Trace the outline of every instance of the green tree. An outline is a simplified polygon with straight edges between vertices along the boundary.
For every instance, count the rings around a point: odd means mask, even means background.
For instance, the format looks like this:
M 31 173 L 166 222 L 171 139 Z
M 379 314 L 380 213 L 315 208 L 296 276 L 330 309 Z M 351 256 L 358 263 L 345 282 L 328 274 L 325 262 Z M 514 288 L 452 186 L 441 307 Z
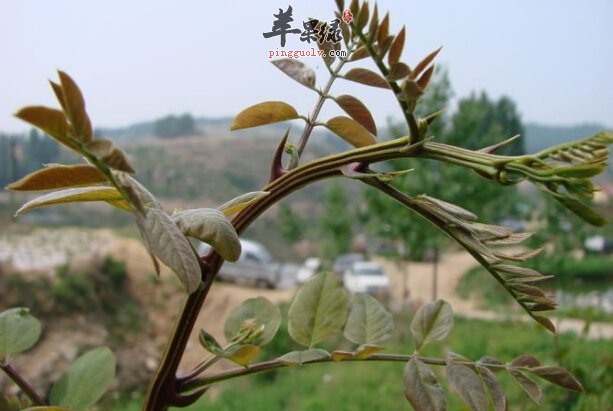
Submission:
M 319 223 L 319 228 L 320 236 L 319 240 L 320 254 L 324 260 L 330 261 L 339 255 L 346 253 L 350 250 L 352 231 L 352 223 L 354 220 L 355 210 L 351 209 L 345 189 L 339 183 L 330 183 L 326 189 L 323 206 L 323 214 Z
M 291 244 L 293 244 L 299 241 L 305 237 L 305 233 L 306 225 L 304 220 L 296 213 L 292 209 L 287 203 L 280 203 L 277 214 L 278 221 L 277 224 L 277 229 L 282 238 Z
M 195 122 L 192 116 L 186 113 L 180 116 L 170 115 L 157 120 L 154 125 L 154 135 L 164 138 L 170 138 L 193 134 L 196 132 Z

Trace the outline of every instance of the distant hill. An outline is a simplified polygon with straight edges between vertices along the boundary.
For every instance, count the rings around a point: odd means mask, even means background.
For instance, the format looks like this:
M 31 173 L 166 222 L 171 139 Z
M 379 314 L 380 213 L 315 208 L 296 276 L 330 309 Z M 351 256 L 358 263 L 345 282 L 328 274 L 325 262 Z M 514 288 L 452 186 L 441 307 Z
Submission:
M 539 151 L 554 145 L 584 138 L 592 135 L 599 131 L 606 130 L 612 130 L 613 128 L 607 127 L 600 124 L 587 124 L 568 126 L 548 126 L 535 123 L 527 123 L 525 126 L 525 137 L 526 151 L 530 153 Z

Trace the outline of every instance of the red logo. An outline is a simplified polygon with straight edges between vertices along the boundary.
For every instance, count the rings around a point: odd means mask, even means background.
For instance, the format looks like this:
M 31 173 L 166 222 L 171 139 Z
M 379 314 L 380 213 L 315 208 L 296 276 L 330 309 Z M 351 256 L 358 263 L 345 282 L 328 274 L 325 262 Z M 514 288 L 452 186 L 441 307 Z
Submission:
M 345 24 L 349 24 L 351 23 L 353 19 L 353 15 L 350 9 L 346 9 L 343 11 L 343 15 L 342 18 Z

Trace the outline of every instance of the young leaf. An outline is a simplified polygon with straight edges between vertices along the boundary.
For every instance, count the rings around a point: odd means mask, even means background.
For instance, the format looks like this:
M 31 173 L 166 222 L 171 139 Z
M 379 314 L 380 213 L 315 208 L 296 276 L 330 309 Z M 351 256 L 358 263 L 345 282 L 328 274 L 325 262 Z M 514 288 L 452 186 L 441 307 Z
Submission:
M 439 47 L 438 49 L 428 55 L 415 66 L 412 71 L 410 75 L 410 79 L 416 79 L 428 66 L 434 59 L 440 51 L 442 47 Z
M 72 125 L 76 133 L 78 138 L 85 142 L 91 141 L 93 137 L 91 122 L 86 112 L 84 99 L 80 90 L 72 78 L 62 71 L 58 71 L 61 86 L 63 93 L 63 101 L 66 114 Z
M 402 79 L 406 77 L 410 74 L 410 69 L 406 63 L 398 62 L 390 66 L 389 72 L 387 76 L 388 80 L 392 81 L 396 81 Z
M 18 191 L 39 191 L 56 189 L 61 188 L 88 186 L 99 184 L 107 181 L 106 176 L 99 171 L 96 167 L 88 164 L 70 165 L 59 165 L 53 164 L 25 176 L 21 179 L 7 186 L 7 189 Z
M 101 201 L 113 201 L 123 199 L 121 193 L 113 187 L 99 186 L 94 187 L 84 187 L 67 189 L 59 191 L 52 192 L 32 200 L 23 205 L 15 214 L 16 216 L 26 211 L 40 207 L 65 203 L 78 202 Z
M 236 346 L 224 352 L 224 357 L 244 367 L 248 366 L 252 361 L 261 351 L 260 347 L 250 344 Z
M 447 409 L 446 402 L 443 391 L 439 384 L 437 379 L 430 367 L 416 358 L 412 358 L 407 363 L 404 370 L 404 392 L 405 396 L 415 410 L 434 411 L 444 411 Z
M 385 89 L 390 88 L 386 80 L 378 74 L 370 70 L 363 68 L 355 68 L 350 70 L 343 76 L 345 79 L 374 87 L 385 88 Z
M 388 14 L 387 12 L 378 28 L 377 37 L 377 41 L 381 46 L 389 36 L 389 12 Z
M 389 339 L 393 330 L 393 322 L 391 314 L 387 311 L 379 301 L 370 295 L 365 293 L 356 293 L 352 299 L 348 318 L 344 328 L 344 334 L 347 339 L 357 344 L 380 344 Z
M 476 368 L 479 375 L 488 392 L 490 401 L 494 407 L 495 411 L 506 411 L 506 399 L 501 385 L 496 378 L 491 370 L 486 367 L 477 365 Z
M 68 136 L 69 127 L 64 113 L 59 110 L 54 109 L 41 106 L 31 106 L 20 109 L 15 115 L 18 118 L 34 126 L 39 128 L 59 142 L 76 151 L 80 151 L 76 145 L 72 142 Z
M 316 81 L 316 74 L 312 69 L 300 61 L 295 59 L 281 59 L 271 61 L 271 63 L 291 78 L 303 85 L 309 88 L 314 89 Z
M 326 123 L 326 127 L 349 143 L 356 147 L 363 147 L 376 143 L 375 137 L 363 126 L 354 120 L 350 118 L 342 116 L 338 116 L 331 119 Z
M 523 372 L 513 367 L 509 367 L 508 370 L 513 378 L 521 387 L 536 404 L 540 404 L 542 397 L 542 392 L 539 386 L 533 381 Z
M 540 362 L 538 359 L 533 356 L 529 355 L 522 355 L 520 356 L 515 358 L 511 363 L 512 366 L 519 367 L 526 367 L 531 368 L 540 366 Z
M 39 321 L 30 314 L 28 308 L 11 308 L 0 313 L 0 361 L 4 361 L 10 355 L 19 353 L 25 351 L 33 346 L 39 339 L 41 332 L 41 325 Z
M 102 159 L 108 166 L 116 170 L 123 171 L 129 173 L 134 173 L 135 171 L 130 164 L 126 155 L 122 150 L 118 148 L 114 148 L 110 154 Z
M 480 378 L 478 374 L 471 367 L 451 361 L 446 367 L 447 375 L 451 384 L 458 393 L 473 411 L 488 411 L 488 398 Z
M 101 398 L 113 381 L 115 377 L 115 357 L 109 348 L 105 347 L 100 347 L 87 352 L 79 357 L 52 387 L 50 394 L 50 400 L 51 404 L 72 409 L 76 411 L 83 411 L 91 407 Z
M 350 61 L 355 61 L 363 59 L 370 56 L 369 55 L 369 54 L 366 47 L 364 46 L 360 46 L 356 51 L 351 54 Z
M 184 235 L 195 238 L 212 246 L 222 257 L 228 261 L 233 262 L 239 258 L 241 251 L 241 246 L 239 238 L 233 226 L 228 219 L 224 216 L 222 212 L 216 209 L 204 208 L 200 208 L 181 211 L 173 215 L 172 219 L 176 224 Z
M 222 212 L 224 216 L 228 217 L 237 213 L 238 213 L 248 206 L 254 203 L 269 194 L 269 192 L 263 191 L 256 191 L 243 194 L 225 203 L 218 207 L 218 210 Z
M 538 315 L 532 315 L 532 318 L 538 322 L 550 331 L 550 332 L 555 333 L 556 331 L 555 325 L 551 322 L 551 320 L 546 317 Z
M 206 350 L 212 354 L 217 355 L 222 355 L 224 351 L 220 344 L 216 340 L 214 337 L 203 329 L 201 329 L 199 336 L 199 342 Z
M 157 257 L 175 273 L 189 294 L 197 290 L 201 283 L 200 266 L 197 255 L 186 238 L 170 216 L 163 210 L 161 205 L 153 195 L 134 179 L 127 174 L 118 172 L 114 174 L 117 181 L 128 195 L 130 203 L 135 210 L 136 222 L 146 247 L 151 256 Z M 156 258 L 152 258 L 155 266 Z
M 357 349 L 354 354 L 354 358 L 358 359 L 362 359 L 369 358 L 369 357 L 377 352 L 381 351 L 384 347 L 378 345 L 368 344 L 361 344 Z
M 584 389 L 581 384 L 570 372 L 565 369 L 560 367 L 543 366 L 532 368 L 529 370 L 541 378 L 566 389 L 583 393 Z
M 330 353 L 324 350 L 320 349 L 308 349 L 310 350 L 298 351 L 293 351 L 286 354 L 278 358 L 279 362 L 286 365 L 301 365 L 308 362 L 316 361 L 330 358 Z
M 284 102 L 278 101 L 268 101 L 251 106 L 239 113 L 234 119 L 231 126 L 231 130 L 235 130 L 259 126 L 298 118 L 299 116 L 295 109 L 290 105 Z
M 432 76 L 434 72 L 434 65 L 431 65 L 416 81 L 417 85 L 424 91 L 427 87 Z
M 342 360 L 354 359 L 355 357 L 353 352 L 338 350 L 336 350 L 331 353 L 331 357 L 332 361 L 337 362 L 344 361 Z
M 349 95 L 342 95 L 335 98 L 335 100 L 340 107 L 352 118 L 359 123 L 371 133 L 375 136 L 377 133 L 376 126 L 372 115 L 368 109 L 360 100 L 353 96 Z
M 292 339 L 300 344 L 311 348 L 316 344 L 329 338 L 341 331 L 347 315 L 347 295 L 336 275 L 332 273 L 320 273 L 307 282 L 297 293 L 290 307 L 288 315 L 289 319 L 288 330 Z
M 232 310 L 225 322 L 224 327 L 224 332 L 225 336 L 228 341 L 234 341 L 244 335 L 249 335 L 247 338 L 240 341 L 260 346 L 266 345 L 274 338 L 281 323 L 281 315 L 277 306 L 264 297 L 259 297 L 246 300 L 240 305 Z M 249 333 L 250 329 L 254 331 Z
M 395 37 L 390 48 L 388 56 L 388 62 L 390 66 L 391 66 L 399 62 L 400 56 L 404 47 L 405 39 L 405 34 L 406 30 L 404 25 L 399 33 Z
M 414 339 L 416 350 L 419 350 L 424 345 L 430 342 L 444 339 L 452 329 L 453 325 L 453 312 L 450 304 L 443 300 L 437 300 L 437 301 L 427 304 L 421 306 L 416 313 L 412 321 L 410 328 Z

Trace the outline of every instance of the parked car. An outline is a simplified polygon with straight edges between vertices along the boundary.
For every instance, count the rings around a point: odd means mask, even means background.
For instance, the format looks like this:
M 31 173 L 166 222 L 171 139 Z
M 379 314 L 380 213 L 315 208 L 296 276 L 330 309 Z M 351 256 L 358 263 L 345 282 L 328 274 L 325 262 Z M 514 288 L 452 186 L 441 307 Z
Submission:
M 299 284 L 303 284 L 311 278 L 318 272 L 321 267 L 321 259 L 316 257 L 311 257 L 306 259 L 304 263 L 301 265 L 296 274 L 296 282 Z
M 352 267 L 353 263 L 363 261 L 365 261 L 365 256 L 360 253 L 352 253 L 348 254 L 342 255 L 336 258 L 333 265 L 333 271 L 338 277 L 342 279 L 345 272 Z
M 261 244 L 254 241 L 240 239 L 242 251 L 240 257 L 236 262 L 225 262 L 222 266 L 218 274 L 217 278 L 224 281 L 239 283 L 245 283 L 263 288 L 276 288 L 280 280 L 281 264 L 275 262 L 266 248 Z M 210 249 L 209 245 L 202 243 L 198 251 L 200 255 L 204 255 L 208 253 Z
M 382 269 L 380 265 L 374 262 L 359 261 L 352 264 L 351 268 L 346 271 L 343 277 L 345 288 L 352 293 L 362 292 L 371 294 L 382 299 L 388 299 L 390 292 L 390 283 L 389 279 Z

